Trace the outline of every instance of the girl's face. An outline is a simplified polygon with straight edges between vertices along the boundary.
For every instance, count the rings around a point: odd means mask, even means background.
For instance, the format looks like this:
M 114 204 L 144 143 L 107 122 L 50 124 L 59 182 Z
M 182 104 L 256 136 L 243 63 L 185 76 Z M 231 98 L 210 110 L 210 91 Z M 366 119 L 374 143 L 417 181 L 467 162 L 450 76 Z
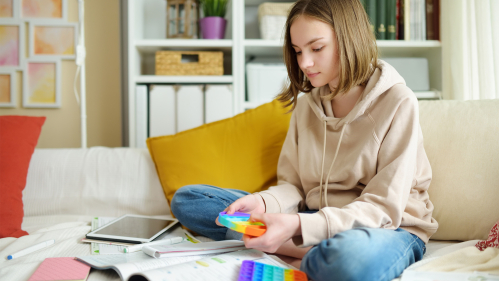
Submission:
M 334 32 L 330 25 L 321 21 L 305 16 L 300 16 L 294 20 L 290 28 L 291 43 L 295 51 L 298 64 L 301 69 L 315 88 L 329 84 L 330 88 L 334 88 L 338 84 L 339 74 L 339 62 L 337 52 L 337 46 L 336 37 Z

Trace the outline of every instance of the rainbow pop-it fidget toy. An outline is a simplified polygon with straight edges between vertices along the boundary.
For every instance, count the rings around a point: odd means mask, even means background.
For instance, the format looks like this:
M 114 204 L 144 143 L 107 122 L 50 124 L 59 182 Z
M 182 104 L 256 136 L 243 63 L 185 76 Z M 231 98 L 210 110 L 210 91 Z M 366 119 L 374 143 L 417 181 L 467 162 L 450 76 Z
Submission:
M 244 260 L 242 264 L 239 275 L 238 281 L 308 281 L 306 274 L 304 272 L 297 270 L 283 268 L 276 266 L 270 265 L 248 260 Z
M 219 212 L 219 222 L 223 225 L 235 231 L 246 234 L 252 236 L 260 236 L 264 234 L 266 230 L 266 226 L 260 222 L 249 222 L 250 214 L 238 212 L 236 212 L 233 214 L 228 214 L 225 212 Z

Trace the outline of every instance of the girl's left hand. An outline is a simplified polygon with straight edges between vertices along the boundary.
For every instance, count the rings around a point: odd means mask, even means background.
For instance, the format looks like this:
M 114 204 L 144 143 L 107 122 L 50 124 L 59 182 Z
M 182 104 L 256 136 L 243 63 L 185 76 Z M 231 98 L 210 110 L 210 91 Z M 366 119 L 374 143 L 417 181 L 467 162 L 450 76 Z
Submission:
M 258 237 L 244 235 L 243 240 L 247 248 L 251 248 L 270 253 L 276 252 L 279 247 L 291 238 L 298 235 L 301 235 L 301 226 L 299 216 L 296 214 L 283 214 L 266 213 L 262 214 L 252 214 L 249 221 L 257 222 L 261 222 L 265 224 L 267 228 L 266 232 L 262 236 Z

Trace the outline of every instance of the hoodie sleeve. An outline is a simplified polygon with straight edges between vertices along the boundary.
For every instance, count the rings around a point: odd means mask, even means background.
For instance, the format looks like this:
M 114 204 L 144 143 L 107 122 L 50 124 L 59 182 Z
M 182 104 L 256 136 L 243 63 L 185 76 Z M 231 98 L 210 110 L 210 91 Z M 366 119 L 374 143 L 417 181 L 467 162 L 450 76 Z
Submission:
M 298 246 L 306 246 L 315 245 L 328 238 L 332 237 L 337 233 L 360 227 L 395 229 L 400 226 L 405 208 L 407 204 L 416 169 L 419 131 L 420 130 L 418 104 L 416 98 L 408 97 L 400 101 L 394 112 L 390 127 L 381 142 L 377 162 L 377 173 L 365 187 L 362 194 L 351 203 L 341 208 L 327 207 L 314 214 L 299 214 L 301 223 L 302 235 L 293 238 L 294 243 Z
M 278 163 L 277 172 L 278 184 L 264 191 L 258 193 L 264 200 L 266 207 L 266 213 L 296 213 L 304 208 L 305 197 L 299 176 L 298 155 L 298 144 L 297 123 L 295 111 L 292 115 L 288 131 L 280 155 Z

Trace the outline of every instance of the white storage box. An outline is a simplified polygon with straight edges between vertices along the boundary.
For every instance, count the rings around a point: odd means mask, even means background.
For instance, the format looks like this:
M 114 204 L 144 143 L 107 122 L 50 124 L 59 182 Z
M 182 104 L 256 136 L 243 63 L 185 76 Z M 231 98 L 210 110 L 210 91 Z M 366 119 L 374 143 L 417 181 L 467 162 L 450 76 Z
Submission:
M 258 58 L 246 64 L 248 96 L 248 102 L 259 103 L 271 102 L 283 89 L 283 88 L 289 84 L 288 76 L 285 64 L 281 61 L 277 59 L 270 59 Z
M 284 29 L 287 17 L 290 9 L 293 3 L 263 3 L 259 5 L 258 12 L 259 23 L 260 31 L 260 35 L 262 39 L 269 40 L 282 40 L 284 36 Z
M 397 57 L 395 58 L 381 58 L 396 69 L 399 74 L 403 77 L 407 85 L 411 90 L 415 92 L 420 91 L 430 91 L 429 78 L 429 71 L 428 62 L 427 58 L 421 57 Z

